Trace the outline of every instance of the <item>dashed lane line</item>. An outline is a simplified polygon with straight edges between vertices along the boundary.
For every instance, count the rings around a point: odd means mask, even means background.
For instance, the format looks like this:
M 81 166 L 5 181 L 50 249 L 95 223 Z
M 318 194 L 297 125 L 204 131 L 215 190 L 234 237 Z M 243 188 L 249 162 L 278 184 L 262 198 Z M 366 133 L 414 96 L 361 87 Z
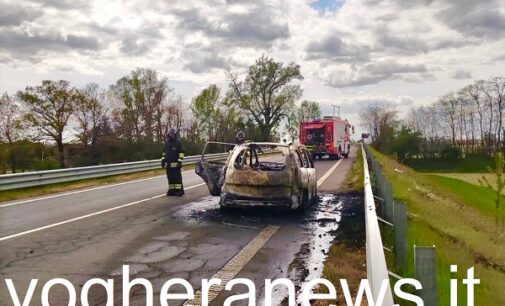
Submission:
M 48 229 L 62 225 L 74 222 L 95 216 L 113 211 L 132 206 L 146 202 L 152 200 L 166 196 L 163 194 L 159 195 L 132 202 L 114 207 L 74 218 L 62 221 L 44 226 L 25 231 L 15 234 L 7 236 L 0 237 L 0 242 L 23 236 Z M 185 188 L 186 190 L 195 188 L 201 186 L 205 185 L 205 183 L 201 183 L 196 185 Z
M 219 271 L 215 274 L 212 278 L 221 280 L 221 284 L 212 286 L 208 289 L 208 301 L 209 303 L 219 295 L 221 291 L 223 291 L 227 283 L 235 277 L 265 244 L 278 230 L 280 226 L 275 226 L 269 225 L 252 240 L 238 253 Z M 198 306 L 202 305 L 202 291 L 197 291 L 194 299 L 186 301 L 182 306 Z

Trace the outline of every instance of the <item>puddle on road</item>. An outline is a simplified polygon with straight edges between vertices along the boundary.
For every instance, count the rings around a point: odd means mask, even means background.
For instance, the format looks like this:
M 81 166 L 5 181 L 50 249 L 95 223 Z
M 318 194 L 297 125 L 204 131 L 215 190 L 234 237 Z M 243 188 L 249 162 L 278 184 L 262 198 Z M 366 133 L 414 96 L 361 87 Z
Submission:
M 304 244 L 299 252 L 295 261 L 302 261 L 304 267 L 308 273 L 304 278 L 309 280 L 320 277 L 322 273 L 324 261 L 328 253 L 330 246 L 334 239 L 334 235 L 338 229 L 341 218 L 341 210 L 343 203 L 341 198 L 332 194 L 321 195 L 318 203 L 310 213 L 307 222 L 304 226 L 308 232 L 313 238 Z

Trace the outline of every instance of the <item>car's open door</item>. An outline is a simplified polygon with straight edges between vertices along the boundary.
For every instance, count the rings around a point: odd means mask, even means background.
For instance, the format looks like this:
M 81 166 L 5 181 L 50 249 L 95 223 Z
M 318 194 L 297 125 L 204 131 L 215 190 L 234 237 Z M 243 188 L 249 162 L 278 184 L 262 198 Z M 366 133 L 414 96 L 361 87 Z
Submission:
M 200 160 L 197 161 L 195 167 L 195 173 L 203 179 L 208 186 L 210 194 L 214 196 L 220 196 L 222 186 L 224 182 L 224 171 L 229 155 L 235 146 L 236 144 L 220 142 L 207 142 L 202 153 Z

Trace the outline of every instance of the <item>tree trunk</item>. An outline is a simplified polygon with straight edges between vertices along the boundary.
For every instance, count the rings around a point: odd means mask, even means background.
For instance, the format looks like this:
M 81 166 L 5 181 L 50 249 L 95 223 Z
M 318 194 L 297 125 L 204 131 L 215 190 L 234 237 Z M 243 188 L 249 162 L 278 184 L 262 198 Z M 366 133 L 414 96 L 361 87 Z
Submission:
M 62 138 L 56 140 L 58 149 L 59 158 L 60 168 L 65 168 L 65 161 L 64 150 L 64 146 Z
M 500 148 L 501 144 L 501 134 L 500 132 L 502 128 L 503 114 L 503 109 L 502 102 L 501 97 L 498 103 L 499 112 L 498 121 L 497 135 L 496 148 L 497 152 Z

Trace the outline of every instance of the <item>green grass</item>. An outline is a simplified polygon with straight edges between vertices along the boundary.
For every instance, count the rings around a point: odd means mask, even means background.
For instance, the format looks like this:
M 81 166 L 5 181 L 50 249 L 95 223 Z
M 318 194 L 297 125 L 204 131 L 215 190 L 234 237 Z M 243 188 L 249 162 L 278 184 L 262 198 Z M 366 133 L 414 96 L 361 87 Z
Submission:
M 439 300 L 439 305 L 449 305 L 449 281 L 452 276 L 449 272 L 451 263 L 459 266 L 458 279 L 462 279 L 468 269 L 475 266 L 476 277 L 481 279 L 481 284 L 475 288 L 475 304 L 480 306 L 505 305 L 505 296 L 502 291 L 505 286 L 505 236 L 504 229 L 495 223 L 494 199 L 490 196 L 493 192 L 488 189 L 448 178 L 421 174 L 407 167 L 384 155 L 374 151 L 375 156 L 382 166 L 384 173 L 393 186 L 395 198 L 406 203 L 409 211 L 408 240 L 408 264 L 402 276 L 413 277 L 413 245 L 426 246 L 436 245 L 437 249 L 437 273 Z M 461 287 L 458 294 L 460 301 L 459 305 L 466 305 L 466 288 Z M 399 168 L 400 172 L 394 171 Z
M 496 190 L 496 186 L 497 180 L 496 176 L 488 172 L 478 173 L 452 173 L 429 173 L 431 174 L 443 176 L 452 178 L 464 181 L 471 184 L 479 186 L 487 186 L 483 178 L 489 183 L 490 183 L 494 190 Z M 505 196 L 505 189 L 503 193 Z
M 487 172 L 487 167 L 491 165 L 492 161 L 490 157 L 480 157 L 470 157 L 462 159 L 451 160 L 441 159 L 409 159 L 405 161 L 405 164 L 410 167 L 419 172 L 458 172 L 462 173 L 483 172 Z

